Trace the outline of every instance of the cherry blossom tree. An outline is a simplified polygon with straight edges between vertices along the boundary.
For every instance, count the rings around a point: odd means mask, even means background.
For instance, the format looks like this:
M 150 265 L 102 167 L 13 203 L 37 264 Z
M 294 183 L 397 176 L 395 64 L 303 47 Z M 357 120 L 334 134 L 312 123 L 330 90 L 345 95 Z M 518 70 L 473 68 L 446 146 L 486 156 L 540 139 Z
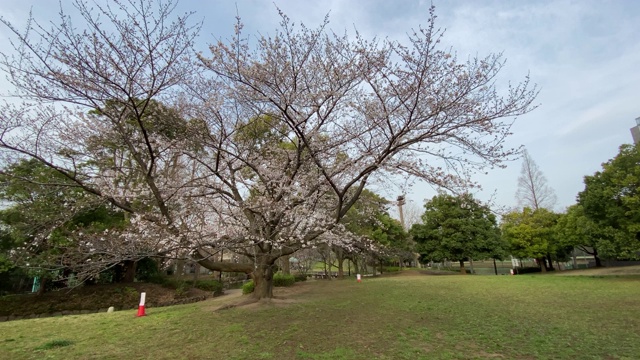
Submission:
M 3 54 L 0 64 L 21 103 L 4 105 L 0 112 L 0 142 L 2 161 L 9 164 L 23 158 L 35 159 L 63 175 L 80 189 L 103 199 L 129 214 L 127 229 L 112 235 L 121 239 L 115 243 L 142 244 L 163 256 L 190 257 L 211 270 L 247 272 L 255 279 L 255 299 L 272 297 L 273 265 L 278 258 L 322 244 L 356 248 L 371 243 L 348 232 L 340 222 L 368 183 L 408 176 L 445 188 L 470 187 L 474 172 L 497 166 L 516 155 L 518 150 L 503 147 L 514 117 L 530 112 L 537 90 L 526 77 L 522 83 L 498 90 L 495 82 L 505 62 L 500 54 L 460 61 L 454 52 L 441 49 L 442 31 L 436 27 L 433 7 L 425 27 L 410 32 L 405 42 L 335 34 L 328 29 L 328 18 L 317 29 L 295 24 L 282 12 L 280 27 L 270 36 L 251 37 L 243 33 L 240 19 L 235 26 L 235 37 L 210 44 L 210 53 L 196 53 L 191 49 L 200 26 L 190 24 L 190 14 L 174 16 L 175 2 L 131 1 L 90 7 L 81 0 L 74 3 L 84 27 L 76 28 L 62 11 L 59 22 L 47 28 L 32 19 L 25 32 L 2 20 L 14 33 L 13 52 Z M 249 263 L 214 262 L 214 253 L 227 248 L 250 259 Z

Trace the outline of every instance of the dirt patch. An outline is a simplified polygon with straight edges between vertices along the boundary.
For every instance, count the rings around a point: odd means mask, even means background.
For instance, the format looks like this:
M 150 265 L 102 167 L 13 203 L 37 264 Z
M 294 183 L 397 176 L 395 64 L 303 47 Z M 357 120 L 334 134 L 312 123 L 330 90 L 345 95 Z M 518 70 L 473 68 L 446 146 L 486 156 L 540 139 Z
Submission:
M 284 307 L 296 303 L 304 301 L 300 296 L 310 290 L 309 283 L 305 282 L 299 282 L 289 287 L 276 287 L 273 291 L 274 298 L 270 299 L 265 299 L 258 301 L 254 300 L 248 295 L 243 295 L 240 289 L 235 290 L 231 293 L 227 291 L 228 295 L 223 296 L 216 299 L 210 300 L 211 305 L 208 309 L 212 311 L 220 311 L 233 308 L 240 307 L 244 309 L 258 309 L 267 306 L 271 306 Z
M 555 272 L 555 275 L 564 276 L 606 276 L 629 275 L 640 275 L 640 265 L 632 265 L 634 266 L 611 267 L 596 268 L 584 269 L 570 270 Z
M 52 314 L 56 315 L 80 311 L 105 311 L 112 306 L 117 310 L 137 308 L 141 292 L 146 292 L 146 307 L 166 306 L 195 298 L 203 299 L 213 294 L 194 288 L 179 292 L 174 289 L 157 284 L 143 283 L 128 283 L 122 284 L 91 285 L 76 288 L 53 291 L 40 295 L 33 294 L 11 295 L 0 297 L 0 316 L 26 316 L 42 314 Z

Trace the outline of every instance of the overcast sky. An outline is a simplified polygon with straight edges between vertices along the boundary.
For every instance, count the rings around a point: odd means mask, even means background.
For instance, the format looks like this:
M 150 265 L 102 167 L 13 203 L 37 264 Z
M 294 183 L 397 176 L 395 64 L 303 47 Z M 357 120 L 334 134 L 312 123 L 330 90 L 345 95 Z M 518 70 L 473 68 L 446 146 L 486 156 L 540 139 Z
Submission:
M 514 135 L 507 141 L 510 146 L 524 145 L 547 178 L 558 197 L 557 211 L 575 203 L 576 194 L 583 189 L 583 176 L 592 174 L 599 169 L 601 164 L 616 155 L 620 144 L 632 142 L 629 129 L 640 115 L 640 1 L 629 0 L 625 1 L 453 1 L 435 0 L 438 27 L 447 28 L 443 44 L 456 50 L 460 58 L 502 51 L 508 62 L 500 78 L 519 83 L 528 73 L 541 90 L 538 100 L 539 108 L 517 119 L 513 129 Z M 194 19 L 205 21 L 198 46 L 203 49 L 216 38 L 228 38 L 233 30 L 234 18 L 237 12 L 245 23 L 247 32 L 272 33 L 279 20 L 276 5 L 293 20 L 311 27 L 318 25 L 326 14 L 330 12 L 330 28 L 337 32 L 359 30 L 365 37 L 377 36 L 403 40 L 409 30 L 427 22 L 430 1 L 367 0 L 353 1 L 340 0 L 324 1 L 244 1 L 182 0 L 179 11 L 197 11 Z M 496 204 L 510 207 L 516 205 L 515 195 L 521 162 L 509 163 L 507 170 L 493 170 L 489 175 L 477 178 L 484 189 L 476 195 L 485 201 L 496 191 Z M 40 0 L 1 0 L 0 15 L 19 25 L 25 21 L 31 8 L 37 19 L 48 19 L 56 14 L 58 1 Z M 409 191 L 408 198 L 418 204 L 434 195 L 432 188 L 417 184 Z M 8 31 L 0 27 L 0 45 L 6 51 Z M 392 189 L 384 196 L 394 199 L 398 194 Z M 71 1 L 61 0 L 65 7 Z

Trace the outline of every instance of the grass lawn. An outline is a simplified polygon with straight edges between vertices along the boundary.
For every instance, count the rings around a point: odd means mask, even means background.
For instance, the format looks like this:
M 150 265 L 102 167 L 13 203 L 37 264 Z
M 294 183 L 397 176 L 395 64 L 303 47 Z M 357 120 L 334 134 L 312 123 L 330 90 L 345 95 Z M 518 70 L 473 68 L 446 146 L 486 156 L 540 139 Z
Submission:
M 16 321 L 0 323 L 0 359 L 71 359 L 76 358 L 135 359 L 139 358 L 162 359 L 471 359 L 497 358 L 514 359 L 640 359 L 640 277 L 567 277 L 534 275 L 512 276 L 435 276 L 402 274 L 383 278 L 366 278 L 360 285 L 354 281 L 312 281 L 282 290 L 285 299 L 214 312 L 222 303 L 241 300 L 233 295 L 188 305 L 148 309 L 146 318 L 135 318 L 135 310 L 117 312 Z

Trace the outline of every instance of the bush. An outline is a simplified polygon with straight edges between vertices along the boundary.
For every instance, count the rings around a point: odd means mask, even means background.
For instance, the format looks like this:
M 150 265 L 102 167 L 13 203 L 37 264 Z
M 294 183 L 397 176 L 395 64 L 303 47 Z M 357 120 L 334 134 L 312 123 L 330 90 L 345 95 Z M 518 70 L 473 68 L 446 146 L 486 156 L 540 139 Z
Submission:
M 185 297 L 187 294 L 189 289 L 189 285 L 185 282 L 182 282 L 181 284 L 177 286 L 175 291 L 176 293 L 176 297 Z
M 135 276 L 138 281 L 156 283 L 164 274 L 159 269 L 157 261 L 148 257 L 146 257 L 141 259 L 136 262 L 136 274 Z
M 193 284 L 195 288 L 197 288 L 201 290 L 208 291 L 212 292 L 215 295 L 221 295 L 223 292 L 223 284 L 215 280 L 198 280 Z
M 307 279 L 307 275 L 305 274 L 293 274 L 295 281 L 296 282 L 306 281 Z
M 254 290 L 254 284 L 253 280 L 249 280 L 249 281 L 245 283 L 242 287 L 242 293 L 246 295 L 252 293 Z
M 179 279 L 165 278 L 162 284 L 169 287 L 176 289 L 178 294 L 178 295 L 185 296 L 189 288 L 196 288 L 205 291 L 209 291 L 216 295 L 221 295 L 223 292 L 223 284 L 215 280 L 210 279 L 198 280 L 197 281 L 191 280 Z
M 279 273 L 274 275 L 273 280 L 273 285 L 276 287 L 286 287 L 294 285 L 296 281 L 294 276 L 292 275 L 280 274 Z

